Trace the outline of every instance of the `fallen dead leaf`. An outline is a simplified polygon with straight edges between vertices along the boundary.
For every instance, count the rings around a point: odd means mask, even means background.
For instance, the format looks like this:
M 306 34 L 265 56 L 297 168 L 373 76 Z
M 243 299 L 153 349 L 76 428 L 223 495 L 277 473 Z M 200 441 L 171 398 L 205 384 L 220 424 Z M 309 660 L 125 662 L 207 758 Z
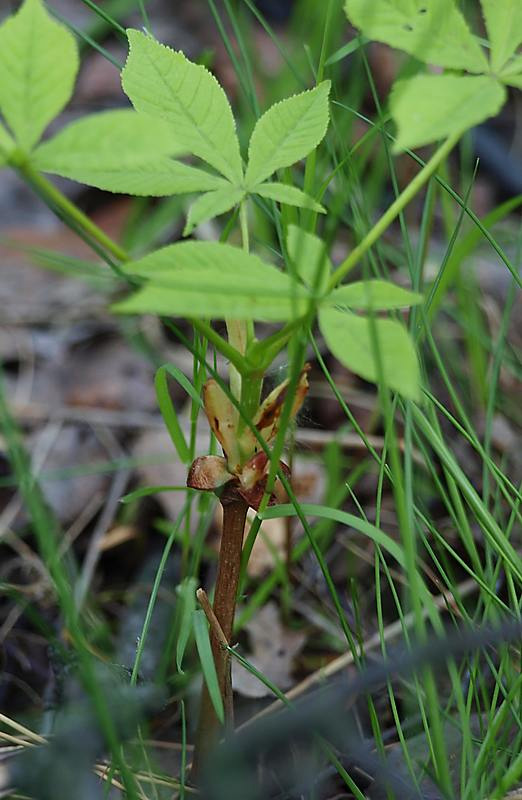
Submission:
M 277 603 L 269 602 L 247 623 L 246 627 L 250 641 L 251 653 L 246 656 L 251 664 L 280 689 L 284 691 L 293 684 L 292 671 L 294 659 L 303 647 L 306 637 L 304 633 L 284 627 L 280 621 Z M 260 681 L 233 658 L 232 663 L 232 681 L 234 690 L 247 697 L 260 698 L 271 694 L 270 690 Z

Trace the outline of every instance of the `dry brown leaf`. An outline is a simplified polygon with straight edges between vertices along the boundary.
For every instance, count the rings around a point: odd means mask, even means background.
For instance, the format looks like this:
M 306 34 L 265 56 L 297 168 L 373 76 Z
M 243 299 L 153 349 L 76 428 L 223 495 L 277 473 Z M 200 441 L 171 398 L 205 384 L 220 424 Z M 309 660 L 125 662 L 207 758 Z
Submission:
M 245 656 L 251 664 L 280 689 L 284 691 L 293 684 L 292 673 L 294 659 L 305 643 L 306 635 L 283 626 L 280 620 L 277 603 L 269 602 L 259 610 L 255 617 L 246 624 L 246 629 L 249 635 L 251 652 Z M 268 688 L 233 658 L 232 665 L 232 681 L 234 690 L 247 697 L 259 698 L 272 694 Z

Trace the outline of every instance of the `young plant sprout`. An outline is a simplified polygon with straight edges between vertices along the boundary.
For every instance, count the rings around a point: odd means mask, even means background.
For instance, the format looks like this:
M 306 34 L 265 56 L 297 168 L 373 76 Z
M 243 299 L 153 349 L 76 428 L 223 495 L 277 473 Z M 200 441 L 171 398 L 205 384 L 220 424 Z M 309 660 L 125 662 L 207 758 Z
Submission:
M 490 47 L 485 50 L 452 0 L 400 3 L 385 0 L 345 0 L 346 16 L 364 37 L 404 50 L 413 58 L 390 95 L 389 110 L 396 126 L 393 152 L 440 142 L 432 156 L 335 269 L 326 244 L 316 232 L 318 214 L 324 214 L 341 162 L 331 172 L 314 157 L 329 128 L 331 82 L 323 79 L 327 64 L 324 51 L 314 75 L 317 85 L 277 102 L 258 118 L 243 153 L 231 105 L 217 79 L 206 69 L 142 31 L 128 29 L 129 54 L 121 76 L 123 89 L 133 107 L 88 115 L 68 124 L 42 141 L 45 131 L 71 98 L 79 64 L 75 36 L 48 13 L 43 0 L 27 0 L 0 27 L 0 168 L 11 167 L 102 257 L 131 291 L 111 308 L 119 314 L 149 314 L 186 319 L 199 337 L 230 364 L 230 394 L 213 378 L 203 384 L 203 405 L 211 428 L 224 454 L 193 456 L 172 408 L 175 446 L 188 470 L 187 487 L 216 494 L 223 508 L 223 526 L 213 606 L 220 636 L 211 628 L 210 639 L 219 691 L 229 725 L 232 721 L 229 663 L 223 641 L 231 644 L 247 509 L 276 503 L 285 496 L 281 482 L 268 483 L 278 459 L 270 454 L 301 407 L 308 388 L 304 346 L 295 359 L 293 377 L 282 382 L 260 403 L 262 382 L 278 353 L 317 323 L 326 348 L 352 373 L 378 384 L 387 403 L 389 390 L 398 394 L 421 428 L 432 430 L 419 404 L 422 399 L 422 381 L 414 339 L 396 310 L 425 302 L 423 295 L 376 278 L 343 283 L 402 211 L 438 170 L 466 130 L 496 114 L 507 98 L 507 88 L 522 88 L 522 14 L 519 0 L 480 0 Z M 45 177 L 44 172 L 108 191 L 141 196 L 198 195 L 188 210 L 183 237 L 218 215 L 231 214 L 219 241 L 182 240 L 135 258 L 110 238 Z M 215 700 L 204 683 L 193 771 L 194 776 L 222 731 Z M 276 263 L 269 263 L 250 250 L 248 206 L 254 200 L 277 220 L 271 249 Z M 417 582 L 414 535 L 406 508 L 397 504 L 408 579 Z M 519 577 L 519 557 L 508 538 L 493 529 L 511 576 Z M 276 325 L 269 336 L 256 340 L 254 325 L 257 321 Z M 238 219 L 241 247 L 226 242 Z M 116 736 L 106 737 L 116 764 L 120 749 Z M 205 619 L 195 635 L 209 647 Z M 308 158 L 304 181 L 292 166 Z M 433 734 L 435 745 L 445 751 L 440 727 Z M 215 320 L 226 322 L 227 338 L 214 327 Z M 441 67 L 437 74 L 424 70 L 422 62 Z M 197 407 L 198 393 L 190 384 L 188 390 Z M 195 575 L 190 575 L 191 598 L 194 603 Z M 289 468 L 280 460 L 279 469 L 289 479 Z M 425 619 L 414 605 L 420 630 Z M 519 287 L 521 277 L 506 261 Z M 465 499 L 478 503 L 471 487 Z M 76 640 L 82 648 L 88 640 L 83 633 Z M 401 476 L 401 464 L 396 457 L 395 474 Z M 401 480 L 392 484 L 397 500 Z M 338 102 L 335 113 L 348 113 Z M 126 788 L 132 783 L 121 769 Z M 392 137 L 383 123 L 382 136 Z

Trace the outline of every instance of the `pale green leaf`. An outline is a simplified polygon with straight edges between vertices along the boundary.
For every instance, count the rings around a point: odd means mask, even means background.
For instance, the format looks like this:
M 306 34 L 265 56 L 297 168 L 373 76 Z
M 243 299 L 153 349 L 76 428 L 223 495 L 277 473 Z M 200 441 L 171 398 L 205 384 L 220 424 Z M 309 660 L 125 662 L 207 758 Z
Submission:
M 339 287 L 333 291 L 322 301 L 324 305 L 331 306 L 335 305 L 364 310 L 387 310 L 403 308 L 423 302 L 424 296 L 386 281 L 377 280 L 359 281 Z
M 188 213 L 187 220 L 183 233 L 184 236 L 189 235 L 195 227 L 203 222 L 228 211 L 240 202 L 243 198 L 245 193 L 243 189 L 236 187 L 227 182 L 226 185 L 216 190 L 208 192 L 197 199 L 191 206 Z
M 488 65 L 487 60 L 479 44 L 472 34 L 464 18 L 456 6 L 454 0 L 345 0 L 345 10 L 349 20 L 370 39 L 381 41 L 395 48 L 401 49 L 423 61 L 454 69 L 463 69 L 476 73 L 487 71 Z
M 516 88 L 522 89 L 522 72 L 519 74 L 514 74 L 507 77 L 502 77 L 503 82 L 507 85 Z
M 223 180 L 202 170 L 165 157 L 159 157 L 138 165 L 134 164 L 126 167 L 124 161 L 118 166 L 111 169 L 108 165 L 105 169 L 94 164 L 89 168 L 70 170 L 62 169 L 46 170 L 98 188 L 107 191 L 139 196 L 166 196 L 210 190 L 222 184 Z
M 70 124 L 51 139 L 39 145 L 34 152 L 31 159 L 34 166 L 41 171 L 49 172 L 109 191 L 131 194 L 159 196 L 210 190 L 226 184 L 224 179 L 167 157 L 181 151 L 170 124 L 130 109 L 105 112 L 88 116 Z
M 418 75 L 410 79 L 397 82 L 392 91 L 390 101 L 391 113 L 398 127 L 398 133 L 394 148 L 396 152 L 405 148 L 412 148 L 427 144 L 452 134 L 457 134 L 497 114 L 504 102 L 506 95 L 504 87 L 496 80 L 487 76 L 423 75 Z
M 192 63 L 181 53 L 159 43 L 150 36 L 135 30 L 128 30 L 130 51 L 122 76 L 123 87 L 136 109 L 167 120 L 172 125 L 176 139 L 186 151 L 199 157 L 236 184 L 241 182 L 243 175 L 242 164 L 232 111 L 226 95 L 217 81 L 205 67 Z
M 319 213 L 326 213 L 324 207 L 318 203 L 310 196 L 296 187 L 277 182 L 266 182 L 252 188 L 251 192 L 276 201 L 281 203 L 313 210 Z
M 224 709 L 217 676 L 214 660 L 211 649 L 207 624 L 204 612 L 201 610 L 195 610 L 192 616 L 193 626 L 196 644 L 201 664 L 203 674 L 210 698 L 219 721 L 224 725 Z
M 498 77 L 503 80 L 510 77 L 515 76 L 520 76 L 522 73 L 522 55 L 514 55 L 509 61 L 502 70 Z
M 47 13 L 41 0 L 25 0 L 18 13 L 6 20 L 0 28 L 0 109 L 21 148 L 29 151 L 39 139 L 49 123 L 62 109 L 68 101 L 72 93 L 79 63 L 76 41 L 70 32 Z
M 164 155 L 171 156 L 183 154 L 183 148 L 176 142 L 174 132 L 169 124 L 145 114 L 137 112 L 129 108 L 102 112 L 86 116 L 69 124 L 50 139 L 39 145 L 34 152 L 32 161 L 42 165 L 49 171 L 56 164 L 61 168 L 74 170 L 87 161 L 90 166 L 98 161 L 106 165 L 112 160 L 123 159 L 130 164 L 133 157 L 138 165 L 154 156 Z
M 379 350 L 383 376 L 387 386 L 408 398 L 416 400 L 420 399 L 420 382 L 418 361 L 414 345 L 404 326 L 395 320 L 375 318 L 373 321 L 368 318 L 330 308 L 322 308 L 319 313 L 319 321 L 320 329 L 331 352 L 342 364 L 356 374 L 369 381 L 377 382 L 379 374 L 372 344 L 372 323 L 374 327 L 376 343 Z
M 249 143 L 249 159 L 245 180 L 249 190 L 281 168 L 289 166 L 308 155 L 324 137 L 329 122 L 328 96 L 330 89 L 330 81 L 324 81 L 313 89 L 306 91 L 275 104 L 257 121 Z
M 125 313 L 144 313 L 188 317 L 255 319 L 270 321 L 281 321 L 304 315 L 308 307 L 308 292 L 293 281 L 289 276 L 255 256 L 230 245 L 213 242 L 187 241 L 168 246 L 152 253 L 137 261 L 123 265 L 125 271 L 148 279 L 145 286 L 127 299 L 115 305 L 114 310 Z
M 301 229 L 294 225 L 289 225 L 286 240 L 289 255 L 296 268 L 297 273 L 306 285 L 316 287 L 320 291 L 325 291 L 333 267 L 327 252 L 325 243 L 317 236 Z
M 520 0 L 481 0 L 482 9 L 490 42 L 490 58 L 492 70 L 498 73 L 515 52 L 522 41 L 522 4 Z

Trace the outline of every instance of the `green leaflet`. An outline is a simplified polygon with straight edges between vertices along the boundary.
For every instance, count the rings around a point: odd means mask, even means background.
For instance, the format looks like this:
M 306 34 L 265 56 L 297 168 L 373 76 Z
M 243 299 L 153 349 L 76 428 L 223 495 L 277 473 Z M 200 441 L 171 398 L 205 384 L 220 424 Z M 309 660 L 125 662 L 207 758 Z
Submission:
M 496 73 L 500 72 L 522 42 L 522 3 L 518 0 L 480 0 L 490 42 L 490 60 L 492 70 Z
M 210 190 L 225 181 L 199 169 L 165 157 L 157 157 L 139 165 L 133 164 L 126 168 L 124 160 L 114 169 L 98 167 L 94 164 L 90 167 L 67 170 L 55 169 L 51 170 L 38 165 L 39 169 L 55 173 L 107 191 L 139 196 L 152 196 L 156 197 Z
M 47 171 L 61 170 L 73 173 L 86 164 L 91 168 L 100 163 L 103 169 L 108 169 L 112 165 L 117 167 L 120 160 L 128 167 L 150 161 L 152 157 L 164 155 L 171 156 L 183 154 L 183 150 L 176 141 L 174 133 L 170 125 L 147 115 L 128 109 L 101 112 L 84 117 L 69 124 L 50 139 L 39 145 L 32 156 L 32 163 Z
M 323 305 L 342 305 L 352 308 L 364 310 L 387 310 L 403 308 L 423 302 L 423 295 L 408 290 L 387 281 L 380 280 L 356 281 L 340 287 L 332 291 L 323 301 Z
M 25 0 L 18 13 L 7 19 L 0 28 L 0 109 L 20 147 L 28 151 L 34 146 L 49 123 L 63 108 L 71 96 L 78 68 L 78 54 L 75 39 L 65 28 L 50 17 L 40 0 Z
M 326 213 L 324 207 L 318 203 L 310 196 L 296 187 L 277 182 L 266 182 L 250 189 L 250 192 L 276 201 L 280 203 L 285 203 L 294 206 L 310 209 L 320 213 Z
M 148 279 L 145 286 L 127 299 L 115 305 L 114 310 L 125 313 L 152 313 L 193 318 L 230 318 L 281 321 L 304 315 L 308 306 L 308 293 L 288 276 L 255 256 L 230 245 L 213 242 L 187 241 L 168 246 L 146 256 L 141 260 L 124 265 L 125 271 Z
M 518 74 L 514 74 L 504 77 L 503 75 L 502 78 L 503 82 L 512 87 L 522 89 L 522 71 Z
M 122 76 L 123 87 L 136 109 L 167 120 L 172 124 L 176 139 L 186 152 L 197 156 L 212 166 L 235 184 L 241 183 L 243 175 L 242 164 L 232 111 L 224 91 L 217 81 L 205 67 L 192 63 L 181 53 L 159 43 L 150 36 L 136 30 L 128 29 L 130 51 Z
M 453 0 L 370 0 L 345 0 L 345 10 L 349 20 L 368 38 L 384 42 L 392 47 L 402 49 L 422 61 L 454 69 L 464 69 L 470 72 L 479 73 L 487 71 L 488 67 L 487 59 L 470 31 L 464 18 L 458 10 Z
M 339 361 L 353 372 L 367 380 L 377 383 L 379 375 L 372 345 L 372 321 L 368 318 L 330 308 L 322 308 L 319 312 L 319 323 L 320 329 L 330 350 Z M 383 377 L 388 387 L 397 391 L 405 397 L 415 400 L 420 400 L 420 385 L 419 368 L 415 348 L 404 326 L 395 320 L 375 318 L 373 322 L 382 365 Z
M 294 225 L 289 225 L 286 242 L 289 255 L 296 268 L 297 273 L 304 283 L 311 287 L 317 286 L 318 291 L 325 291 L 327 287 L 329 278 L 333 269 L 332 264 L 326 250 L 326 245 L 320 238 Z M 321 273 L 318 281 L 318 271 Z
M 315 148 L 325 135 L 329 120 L 328 99 L 330 88 L 330 81 L 324 81 L 315 88 L 301 93 L 275 104 L 263 114 L 256 124 L 249 143 L 249 157 L 245 180 L 248 191 L 279 169 L 288 166 L 305 157 Z
M 213 191 L 208 192 L 197 199 L 190 208 L 183 234 L 185 236 L 189 235 L 196 226 L 203 222 L 228 211 L 240 202 L 243 198 L 245 193 L 243 189 L 234 186 L 229 183 L 225 183 L 225 185 Z
M 522 55 L 515 55 L 506 65 L 502 71 L 499 77 L 503 80 L 517 75 L 519 78 L 522 73 Z
M 291 302 L 289 285 L 284 285 L 278 293 L 276 289 L 266 291 L 266 283 L 249 281 L 247 285 L 239 284 L 237 275 L 220 276 L 217 271 L 200 272 L 178 272 L 179 283 L 165 282 L 162 278 L 149 283 L 130 297 L 112 306 L 112 310 L 117 313 L 134 314 L 144 313 L 176 317 L 222 319 L 228 318 L 253 319 L 264 321 L 285 321 L 305 314 L 307 306 L 302 296 L 295 304 Z M 271 280 L 270 274 L 266 279 Z
M 496 79 L 486 76 L 429 75 L 421 74 L 407 80 L 397 82 L 393 88 L 390 99 L 390 110 L 399 130 L 394 148 L 395 152 L 407 148 L 412 148 L 427 144 L 455 132 L 465 130 L 496 114 L 504 103 L 506 95 L 504 88 Z
M 117 110 L 91 115 L 72 123 L 51 139 L 37 147 L 31 159 L 33 166 L 45 172 L 49 172 L 109 191 L 140 195 L 150 195 L 157 196 L 208 190 L 225 184 L 224 179 L 168 158 L 181 150 L 168 123 L 131 110 Z

